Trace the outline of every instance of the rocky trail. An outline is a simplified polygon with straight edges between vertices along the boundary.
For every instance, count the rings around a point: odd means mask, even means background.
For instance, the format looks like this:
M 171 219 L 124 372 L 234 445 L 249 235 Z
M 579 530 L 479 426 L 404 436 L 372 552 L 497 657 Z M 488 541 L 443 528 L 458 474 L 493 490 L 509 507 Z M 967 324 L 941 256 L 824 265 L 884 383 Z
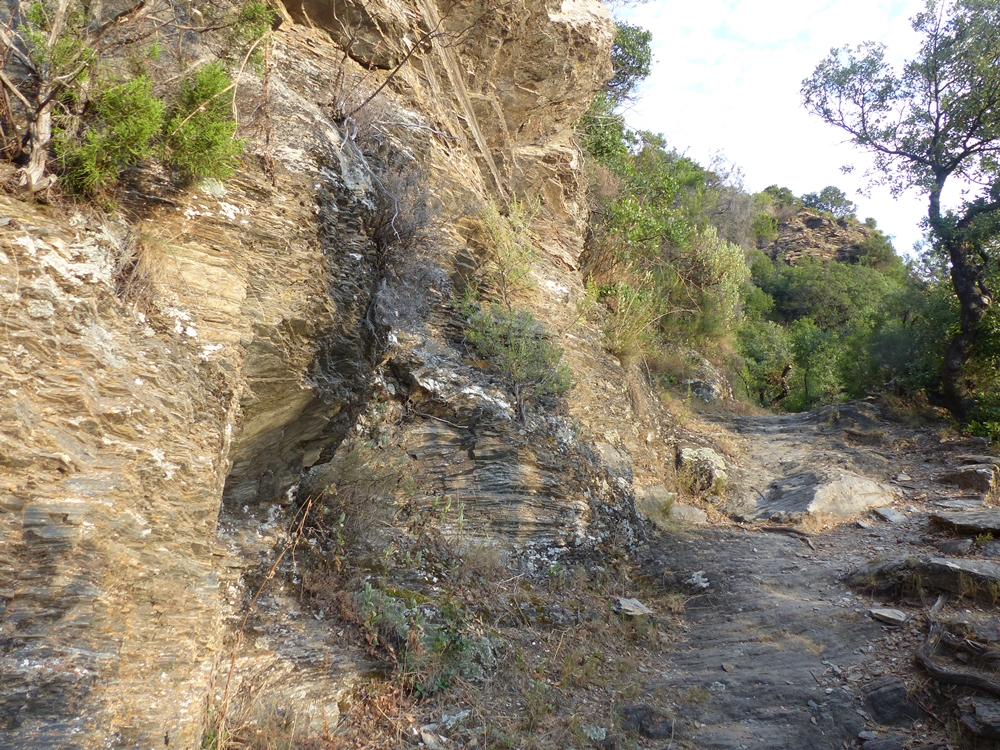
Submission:
M 725 498 L 709 497 L 735 521 L 680 528 L 652 539 L 642 565 L 652 579 L 687 592 L 685 638 L 669 647 L 649 670 L 645 696 L 657 700 L 622 708 L 626 726 L 664 747 L 729 748 L 862 748 L 869 749 L 992 747 L 1000 736 L 999 703 L 984 692 L 938 682 L 913 660 L 935 619 L 955 643 L 987 644 L 1000 638 L 997 610 L 1000 544 L 989 534 L 1000 514 L 989 505 L 997 468 L 980 441 L 924 427 L 909 427 L 883 419 L 875 406 L 865 403 L 803 414 L 726 419 L 722 425 L 734 433 L 743 449 Z M 991 680 L 994 661 L 938 646 L 931 661 L 947 674 L 975 674 Z

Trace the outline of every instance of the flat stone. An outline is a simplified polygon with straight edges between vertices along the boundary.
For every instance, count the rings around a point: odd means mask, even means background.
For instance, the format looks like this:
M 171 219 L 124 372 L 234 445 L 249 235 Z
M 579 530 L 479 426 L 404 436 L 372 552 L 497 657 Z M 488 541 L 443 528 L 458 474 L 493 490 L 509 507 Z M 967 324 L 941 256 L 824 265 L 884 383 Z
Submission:
M 866 707 L 878 724 L 894 726 L 908 726 L 915 720 L 922 716 L 920 709 L 910 700 L 906 686 L 899 677 L 890 676 L 876 680 L 864 689 L 864 698 Z
M 970 551 L 973 545 L 973 540 L 969 539 L 959 539 L 955 540 L 950 540 L 943 542 L 938 545 L 938 549 L 942 554 L 949 555 L 965 555 Z
M 906 614 L 900 610 L 888 608 L 874 608 L 870 610 L 870 615 L 875 619 L 888 624 L 895 625 L 903 625 L 908 619 Z
M 886 507 L 882 508 L 875 508 L 874 513 L 886 521 L 893 524 L 897 524 L 906 520 L 906 515 L 903 513 L 891 507 Z
M 937 557 L 911 557 L 909 558 L 881 561 L 865 566 L 849 575 L 846 579 L 850 585 L 877 590 L 884 590 L 911 582 L 918 576 L 923 586 L 952 592 L 965 596 L 981 597 L 992 602 L 990 591 L 1000 584 L 1000 564 L 975 560 Z
M 644 605 L 636 599 L 626 598 L 619 598 L 615 603 L 613 608 L 616 613 L 623 614 L 629 616 L 649 616 L 654 614 L 653 611 Z
M 701 509 L 694 506 L 676 503 L 674 503 L 671 507 L 669 516 L 671 520 L 677 521 L 691 525 L 703 525 L 707 523 L 708 519 L 707 513 Z
M 895 478 L 895 481 L 904 482 L 908 482 L 912 480 L 911 476 L 904 472 L 900 472 Z
M 869 522 L 862 519 L 856 521 L 857 528 L 858 527 L 865 530 L 869 530 L 873 528 L 873 524 Z
M 721 667 L 725 672 L 730 673 L 734 672 L 737 668 L 736 665 L 729 663 L 722 663 Z
M 773 483 L 764 499 L 759 499 L 756 510 L 747 515 L 751 518 L 773 518 L 777 516 L 793 521 L 809 514 L 819 514 L 847 518 L 875 508 L 892 504 L 897 498 L 894 490 L 889 486 L 844 470 L 832 469 L 822 469 L 787 476 Z
M 1000 534 L 1000 510 L 982 510 L 980 511 L 948 512 L 933 512 L 930 517 L 931 521 L 945 527 L 958 532 L 973 534 L 996 533 Z
M 617 710 L 623 720 L 622 724 L 625 731 L 632 731 L 648 739 L 671 739 L 674 735 L 674 721 L 664 716 L 657 709 L 647 705 L 636 705 L 621 708 Z
M 1000 702 L 993 698 L 976 696 L 971 703 L 972 712 L 964 716 L 961 721 L 963 729 L 976 737 L 992 739 L 1000 739 Z
M 936 481 L 957 486 L 963 489 L 971 490 L 985 494 L 990 493 L 996 485 L 996 477 L 998 469 L 996 463 L 974 464 L 944 471 L 936 477 Z
M 980 497 L 973 498 L 967 497 L 959 497 L 933 501 L 935 506 L 949 510 L 969 510 L 978 509 L 983 507 L 983 499 Z

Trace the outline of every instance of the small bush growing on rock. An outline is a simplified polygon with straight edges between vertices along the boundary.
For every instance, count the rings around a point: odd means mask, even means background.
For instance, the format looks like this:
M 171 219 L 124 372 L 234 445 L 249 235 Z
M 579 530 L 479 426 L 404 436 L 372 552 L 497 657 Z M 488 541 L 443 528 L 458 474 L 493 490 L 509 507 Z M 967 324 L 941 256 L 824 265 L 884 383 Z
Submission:
M 152 140 L 162 127 L 165 107 L 164 102 L 153 95 L 151 82 L 143 76 L 110 87 L 95 97 L 93 116 L 81 137 L 63 129 L 55 143 L 55 150 L 62 167 L 61 180 L 71 191 L 91 196 L 117 182 L 121 170 L 149 156 L 153 151 Z
M 196 179 L 212 177 L 222 179 L 231 176 L 234 170 L 236 157 L 243 151 L 243 142 L 235 137 L 237 125 L 233 118 L 231 98 L 226 95 L 232 88 L 231 78 L 221 64 L 213 63 L 203 67 L 182 87 L 175 110 L 167 126 L 167 142 L 170 163 L 180 168 L 190 177 Z
M 499 370 L 514 395 L 518 413 L 523 420 L 526 399 L 532 396 L 565 393 L 572 385 L 572 377 L 568 367 L 562 363 L 562 350 L 548 340 L 543 327 L 527 309 L 509 310 L 500 305 L 490 305 L 482 308 L 477 307 L 471 313 L 466 330 L 468 341 Z
M 514 299 L 517 293 L 528 286 L 532 260 L 535 254 L 529 231 L 530 224 L 538 212 L 538 202 L 528 202 L 512 199 L 506 211 L 502 212 L 496 201 L 490 200 L 479 214 L 479 224 L 481 231 L 480 241 L 486 246 L 486 259 L 483 265 L 483 286 L 498 298 L 509 310 L 513 309 Z

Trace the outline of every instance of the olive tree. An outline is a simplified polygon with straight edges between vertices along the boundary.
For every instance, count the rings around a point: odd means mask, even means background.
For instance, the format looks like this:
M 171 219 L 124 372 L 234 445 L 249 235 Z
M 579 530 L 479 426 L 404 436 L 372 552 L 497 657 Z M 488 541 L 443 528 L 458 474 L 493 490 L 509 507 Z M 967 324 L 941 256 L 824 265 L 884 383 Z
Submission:
M 897 193 L 913 187 L 928 195 L 927 225 L 937 251 L 949 261 L 951 281 L 961 308 L 960 327 L 951 339 L 944 359 L 940 395 L 942 403 L 958 417 L 967 418 L 976 401 L 965 373 L 981 334 L 981 325 L 995 298 L 988 281 L 1000 220 L 1000 39 L 1000 0 L 926 0 L 925 9 L 910 21 L 922 40 L 918 52 L 897 71 L 885 60 L 885 46 L 869 42 L 854 48 L 834 49 L 803 83 L 802 93 L 806 107 L 825 121 L 847 132 L 854 144 L 874 154 L 873 182 L 887 184 Z M 942 194 L 949 181 L 964 187 L 961 205 L 951 210 L 942 205 Z

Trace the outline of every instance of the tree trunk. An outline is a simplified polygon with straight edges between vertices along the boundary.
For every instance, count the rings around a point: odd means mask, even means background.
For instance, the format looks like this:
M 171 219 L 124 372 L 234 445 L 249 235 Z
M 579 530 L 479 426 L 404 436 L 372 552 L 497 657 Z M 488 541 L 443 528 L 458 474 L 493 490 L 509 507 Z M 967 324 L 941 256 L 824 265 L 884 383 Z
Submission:
M 51 176 L 46 175 L 46 168 L 49 148 L 52 136 L 51 102 L 49 101 L 50 89 L 44 85 L 37 95 L 36 100 L 41 104 L 32 117 L 28 127 L 28 147 L 29 157 L 26 165 L 22 171 L 22 184 L 29 193 L 33 194 L 45 189 L 51 185 L 52 180 Z
M 975 399 L 970 391 L 965 375 L 966 367 L 979 337 L 979 326 L 993 301 L 981 285 L 983 270 L 978 264 L 970 261 L 969 246 L 959 238 L 953 238 L 947 243 L 951 264 L 951 276 L 953 287 L 960 304 L 961 318 L 960 331 L 954 335 L 946 351 L 942 372 L 942 393 L 945 407 L 960 420 L 967 420 L 975 404 Z

